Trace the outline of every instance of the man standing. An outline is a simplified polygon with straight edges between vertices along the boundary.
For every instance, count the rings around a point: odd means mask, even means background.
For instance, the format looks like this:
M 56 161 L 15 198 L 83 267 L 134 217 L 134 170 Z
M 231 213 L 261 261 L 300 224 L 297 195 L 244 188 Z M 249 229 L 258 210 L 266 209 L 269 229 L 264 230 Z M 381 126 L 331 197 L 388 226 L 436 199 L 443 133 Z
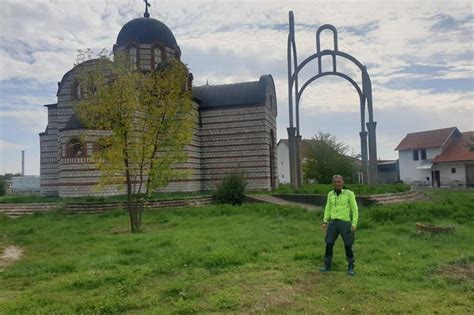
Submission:
M 354 193 L 351 190 L 344 188 L 344 180 L 342 176 L 338 175 L 333 175 L 333 184 L 334 190 L 329 191 L 327 198 L 327 203 L 325 208 L 322 228 L 327 233 L 325 238 L 326 246 L 324 260 L 324 264 L 320 269 L 321 272 L 330 272 L 333 253 L 333 246 L 340 233 L 344 243 L 348 267 L 347 274 L 352 276 L 355 275 L 354 266 L 354 256 L 352 248 L 354 241 L 354 233 L 357 229 L 358 217 L 358 208 Z

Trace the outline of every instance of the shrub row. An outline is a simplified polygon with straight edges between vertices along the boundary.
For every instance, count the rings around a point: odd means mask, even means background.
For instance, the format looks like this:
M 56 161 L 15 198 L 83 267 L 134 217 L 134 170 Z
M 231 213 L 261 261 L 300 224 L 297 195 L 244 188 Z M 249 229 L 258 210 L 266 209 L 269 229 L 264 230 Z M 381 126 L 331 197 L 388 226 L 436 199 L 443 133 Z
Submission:
M 353 184 L 345 185 L 348 189 L 352 190 L 356 195 L 370 195 L 377 194 L 392 193 L 405 192 L 410 190 L 410 186 L 402 183 L 396 184 L 384 184 L 372 186 L 363 184 Z M 300 188 L 294 189 L 288 184 L 280 184 L 278 189 L 274 192 L 279 193 L 287 193 L 310 194 L 325 194 L 333 188 L 331 184 L 305 184 Z
M 368 228 L 376 224 L 398 223 L 422 221 L 427 222 L 431 222 L 435 219 L 447 219 L 462 224 L 474 221 L 474 212 L 473 208 L 474 202 L 474 193 L 469 191 L 434 191 L 430 193 L 432 201 L 423 201 L 407 203 L 395 204 L 377 205 L 363 209 L 363 214 L 361 215 L 360 228 Z

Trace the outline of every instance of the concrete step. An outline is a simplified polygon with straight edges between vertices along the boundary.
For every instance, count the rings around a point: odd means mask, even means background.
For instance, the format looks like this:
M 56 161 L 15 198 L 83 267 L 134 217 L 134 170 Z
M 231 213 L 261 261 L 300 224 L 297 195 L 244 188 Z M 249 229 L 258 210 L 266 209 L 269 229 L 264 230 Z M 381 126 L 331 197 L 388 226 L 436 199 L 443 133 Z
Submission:
M 17 203 L 13 204 L 0 204 L 0 212 L 5 211 L 7 211 L 11 209 L 33 209 L 45 210 L 56 209 L 60 207 L 60 205 L 55 203 L 30 203 L 26 204 Z
M 375 195 L 369 196 L 371 200 L 379 204 L 384 204 L 399 203 L 415 201 L 427 200 L 428 198 L 427 196 L 422 193 L 413 191 L 409 191 L 411 192 L 402 193 L 390 194 L 379 195 Z
M 304 203 L 300 203 L 286 200 L 273 196 L 269 195 L 246 195 L 247 200 L 251 201 L 252 202 L 262 202 L 280 205 L 296 206 L 301 207 L 309 211 L 316 211 L 321 210 L 321 208 L 314 205 Z
M 70 213 L 92 214 L 97 213 L 102 213 L 113 210 L 119 207 L 126 209 L 126 204 L 122 202 L 109 202 L 105 203 L 93 202 L 84 202 L 82 203 L 71 203 L 66 205 L 59 203 L 36 203 L 14 204 L 0 204 L 0 212 L 11 217 L 18 217 L 23 215 L 27 215 L 35 213 L 41 213 L 50 211 L 54 211 L 63 207 L 65 212 Z M 160 200 L 149 201 L 145 206 L 145 208 L 152 209 L 157 209 L 179 207 L 193 207 L 207 205 L 213 202 L 212 197 L 196 197 L 198 198 L 186 199 Z

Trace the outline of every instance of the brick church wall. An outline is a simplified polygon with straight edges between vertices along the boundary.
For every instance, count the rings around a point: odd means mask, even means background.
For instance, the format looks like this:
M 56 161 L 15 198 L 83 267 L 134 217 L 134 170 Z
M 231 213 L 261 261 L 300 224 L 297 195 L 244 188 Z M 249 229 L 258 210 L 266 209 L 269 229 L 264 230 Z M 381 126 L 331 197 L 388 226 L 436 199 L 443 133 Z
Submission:
M 40 134 L 40 173 L 41 175 L 40 180 L 41 194 L 47 196 L 53 196 L 58 194 L 58 185 L 57 181 L 58 173 L 58 145 L 57 110 L 57 105 L 47 105 L 48 111 L 48 124 L 45 132 Z
M 271 130 L 276 130 L 275 119 L 267 106 L 256 106 L 243 106 L 221 107 L 203 110 L 201 112 L 202 127 L 201 132 L 201 147 L 202 157 L 201 161 L 202 185 L 202 190 L 213 190 L 231 170 L 241 170 L 246 174 L 249 190 L 271 190 L 270 158 Z M 276 176 L 276 168 L 274 167 L 273 176 Z

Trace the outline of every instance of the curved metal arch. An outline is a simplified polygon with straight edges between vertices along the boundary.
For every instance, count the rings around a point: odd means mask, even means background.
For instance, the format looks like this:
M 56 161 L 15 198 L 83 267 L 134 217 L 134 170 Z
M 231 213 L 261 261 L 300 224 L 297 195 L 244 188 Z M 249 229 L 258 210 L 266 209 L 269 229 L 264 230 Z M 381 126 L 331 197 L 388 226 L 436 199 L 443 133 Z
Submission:
M 290 127 L 287 129 L 288 133 L 290 165 L 290 180 L 293 187 L 300 187 L 302 182 L 301 151 L 300 153 L 301 140 L 301 136 L 299 132 L 299 105 L 301 97 L 304 91 L 309 84 L 321 77 L 329 75 L 335 75 L 343 78 L 350 82 L 359 94 L 360 104 L 361 130 L 359 134 L 361 139 L 361 147 L 362 161 L 364 176 L 364 181 L 374 185 L 377 181 L 377 164 L 376 133 L 375 131 L 377 123 L 373 121 L 372 94 L 371 81 L 369 75 L 365 66 L 354 57 L 338 50 L 337 37 L 337 31 L 335 27 L 329 24 L 322 25 L 316 32 L 316 48 L 317 52 L 305 59 L 302 63 L 298 65 L 295 39 L 294 22 L 294 16 L 291 10 L 289 16 L 288 53 L 288 102 L 290 114 Z M 338 56 L 347 59 L 357 66 L 361 70 L 362 84 L 362 88 L 351 78 L 345 74 L 338 72 L 336 66 L 336 60 Z M 308 79 L 304 84 L 300 90 L 298 87 L 298 76 L 301 70 L 310 62 L 318 57 L 318 74 Z M 325 30 L 330 30 L 333 34 L 333 40 L 334 50 L 321 50 L 320 35 Z M 333 62 L 333 71 L 329 71 L 323 72 L 321 57 L 331 55 Z M 369 113 L 369 122 L 365 123 L 366 108 Z M 293 114 L 296 114 L 296 129 L 293 125 Z M 366 124 L 368 132 L 364 130 Z
M 338 51 L 338 47 L 337 30 L 333 25 L 327 24 L 323 24 L 325 25 L 320 26 L 317 31 L 316 34 L 316 50 L 318 54 L 321 51 L 320 38 L 321 33 L 325 30 L 329 30 L 333 32 L 333 37 L 334 51 Z M 336 57 L 333 53 L 332 57 L 333 63 L 333 71 L 336 72 L 337 70 Z M 322 62 L 320 57 L 318 60 L 318 70 L 320 74 L 322 71 Z
M 317 52 L 320 52 L 320 35 L 322 32 L 323 31 L 327 29 L 331 30 L 333 33 L 334 47 L 334 51 L 338 51 L 338 50 L 337 29 L 332 25 L 330 24 L 324 24 L 319 27 L 316 33 L 316 44 Z
M 297 92 L 295 105 L 296 119 L 296 128 L 298 136 L 300 131 L 299 124 L 299 101 L 302 93 L 298 93 L 297 80 L 299 72 L 311 61 L 318 57 L 318 66 L 322 56 L 329 55 L 333 56 L 338 55 L 351 61 L 362 71 L 362 92 L 360 92 L 360 86 L 357 90 L 361 99 L 363 94 L 365 100 L 367 100 L 367 109 L 369 118 L 369 122 L 373 122 L 373 115 L 371 83 L 370 76 L 368 75 L 366 67 L 355 58 L 349 54 L 339 51 L 323 50 L 322 52 L 318 52 L 308 57 L 299 65 L 295 69 L 294 73 L 290 77 L 289 88 L 292 92 L 294 81 L 295 83 L 295 88 Z M 361 130 L 365 132 L 365 106 L 361 106 L 361 117 L 363 114 L 364 120 L 364 125 Z M 336 71 L 326 72 L 319 72 L 319 74 L 329 74 L 340 73 Z M 354 80 L 347 76 L 350 82 Z M 342 73 L 339 74 L 344 78 Z M 292 48 L 296 48 L 294 44 Z M 319 66 L 319 70 L 321 70 L 321 66 Z M 327 26 L 333 26 L 328 24 Z
M 291 80 L 290 84 L 292 85 L 299 72 L 303 69 L 305 65 L 316 58 L 320 58 L 326 55 L 335 55 L 348 59 L 358 66 L 362 73 L 366 72 L 366 68 L 357 59 L 350 55 L 346 53 L 338 51 L 326 50 L 322 50 L 324 51 L 318 52 L 308 57 L 297 66 L 292 76 L 291 75 Z
M 365 97 L 366 97 L 362 91 L 359 86 L 352 78 L 347 75 L 343 73 L 337 72 L 325 72 L 314 76 L 310 78 L 304 83 L 299 91 L 298 90 L 296 95 L 297 101 L 297 105 L 299 108 L 299 101 L 305 89 L 314 81 L 322 77 L 332 75 L 338 76 L 350 82 L 355 89 L 359 96 L 360 105 L 361 125 L 361 132 L 365 132 Z M 300 134 L 299 130 L 299 126 L 297 126 L 297 134 Z
M 320 78 L 325 76 L 332 75 L 338 76 L 343 78 L 350 82 L 356 90 L 359 96 L 359 98 L 363 97 L 363 95 L 362 91 L 356 82 L 351 78 L 345 74 L 344 73 L 336 72 L 326 72 L 318 74 L 312 77 L 306 81 L 298 92 L 296 97 L 300 98 L 307 86 L 313 82 L 314 81 Z

